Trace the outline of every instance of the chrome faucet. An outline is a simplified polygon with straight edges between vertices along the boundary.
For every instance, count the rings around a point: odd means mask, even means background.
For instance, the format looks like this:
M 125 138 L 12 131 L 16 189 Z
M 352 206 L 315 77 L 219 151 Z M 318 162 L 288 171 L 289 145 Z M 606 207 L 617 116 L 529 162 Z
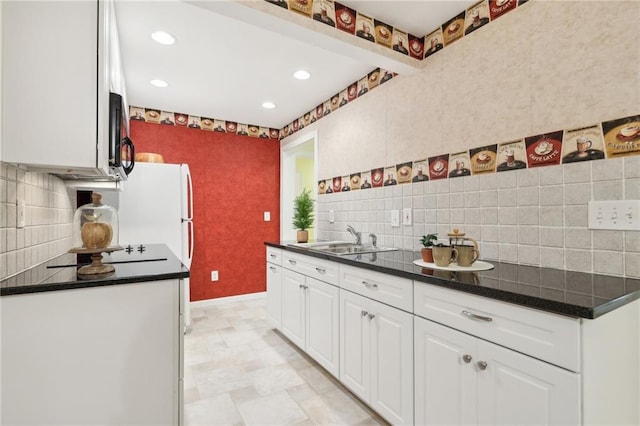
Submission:
M 351 225 L 350 225 L 347 226 L 347 231 L 356 239 L 356 243 L 357 245 L 361 245 L 361 233 L 356 231 Z
M 372 247 L 376 248 L 377 246 L 377 236 L 375 234 L 371 233 L 370 232 L 369 236 L 371 239 L 371 241 Z

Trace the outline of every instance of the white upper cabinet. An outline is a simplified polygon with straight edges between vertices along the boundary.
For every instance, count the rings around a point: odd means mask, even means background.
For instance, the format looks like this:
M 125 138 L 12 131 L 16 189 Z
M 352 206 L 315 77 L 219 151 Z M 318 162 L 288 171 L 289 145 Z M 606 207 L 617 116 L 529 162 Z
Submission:
M 109 90 L 124 95 L 125 87 L 117 36 L 113 1 L 88 1 L 52 2 L 13 1 L 1 3 L 2 11 L 2 161 L 24 165 L 33 170 L 41 170 L 62 175 L 96 177 L 109 175 L 108 153 L 109 121 Z

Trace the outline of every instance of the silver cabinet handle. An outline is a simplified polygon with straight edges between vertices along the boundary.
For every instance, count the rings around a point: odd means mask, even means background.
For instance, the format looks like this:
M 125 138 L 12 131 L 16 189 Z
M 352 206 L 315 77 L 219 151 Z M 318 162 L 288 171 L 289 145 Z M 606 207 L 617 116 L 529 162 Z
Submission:
M 482 316 L 463 310 L 462 313 L 464 315 L 471 319 L 488 322 L 490 322 L 494 320 L 490 317 Z
M 269 269 L 274 272 L 275 272 L 277 271 L 275 267 L 271 266 L 270 265 Z
M 271 253 L 270 256 L 271 258 L 275 258 L 278 256 L 275 254 Z
M 315 268 L 317 272 L 321 274 L 325 274 L 326 273 L 326 269 L 324 268 L 317 267 Z
M 485 361 L 479 361 L 478 363 L 477 361 L 478 368 L 481 370 L 486 370 L 486 369 L 488 365 Z
M 373 284 L 368 282 L 364 280 L 363 279 L 362 284 L 363 284 L 368 288 L 377 288 L 378 286 L 377 284 L 373 283 Z
M 293 259 L 288 259 L 288 262 L 293 265 L 295 265 L 297 262 Z
M 375 314 L 368 314 L 368 315 L 369 320 L 373 320 L 371 319 L 375 318 Z
M 299 288 L 304 288 L 304 285 L 303 284 L 299 284 Z
M 363 317 L 368 315 L 368 312 L 366 311 L 362 311 L 361 314 Z
M 468 355 L 469 354 L 464 354 L 462 358 L 465 363 L 468 364 L 472 361 L 472 356 Z

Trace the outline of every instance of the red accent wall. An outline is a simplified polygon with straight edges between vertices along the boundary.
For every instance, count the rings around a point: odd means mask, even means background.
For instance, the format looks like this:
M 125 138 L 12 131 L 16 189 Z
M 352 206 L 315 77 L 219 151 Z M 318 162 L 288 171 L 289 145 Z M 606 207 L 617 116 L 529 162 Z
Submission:
M 278 139 L 265 139 L 136 121 L 131 120 L 131 136 L 137 152 L 152 152 L 162 154 L 166 163 L 185 163 L 189 165 L 193 181 L 195 242 L 190 284 L 192 301 L 266 291 L 265 252 L 264 241 L 279 241 L 280 157 L 280 144 Z M 210 275 L 212 270 L 219 270 L 219 282 L 211 282 Z M 271 222 L 265 222 L 262 215 L 266 211 L 271 212 Z

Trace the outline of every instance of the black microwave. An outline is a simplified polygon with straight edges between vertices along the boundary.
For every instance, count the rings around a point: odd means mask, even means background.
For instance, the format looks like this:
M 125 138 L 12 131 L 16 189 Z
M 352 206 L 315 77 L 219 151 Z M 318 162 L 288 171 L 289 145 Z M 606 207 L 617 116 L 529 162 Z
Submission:
M 124 180 L 130 174 L 134 167 L 135 161 L 135 150 L 134 145 L 129 137 L 127 112 L 121 95 L 114 93 L 110 93 L 109 135 L 109 164 L 111 171 Z

